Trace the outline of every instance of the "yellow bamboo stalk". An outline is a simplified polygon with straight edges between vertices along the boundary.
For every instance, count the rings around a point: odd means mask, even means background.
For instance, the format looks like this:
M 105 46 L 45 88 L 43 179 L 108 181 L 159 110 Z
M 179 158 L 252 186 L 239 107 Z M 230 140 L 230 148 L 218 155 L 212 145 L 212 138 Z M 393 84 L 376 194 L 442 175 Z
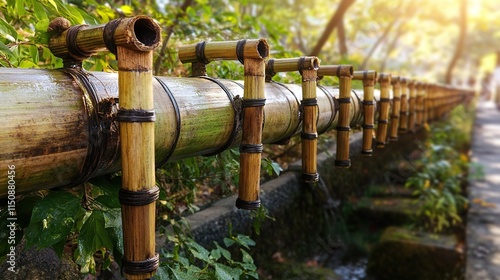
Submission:
M 266 75 L 269 79 L 279 72 L 284 72 L 299 71 L 302 76 L 302 96 L 303 100 L 301 101 L 302 109 L 303 124 L 301 136 L 302 160 L 302 181 L 311 183 L 319 181 L 319 175 L 317 171 L 317 123 L 318 115 L 316 87 L 317 75 L 317 71 L 320 63 L 317 57 L 310 56 L 306 57 L 283 59 L 269 59 L 266 63 Z
M 337 128 L 337 149 L 335 163 L 336 166 L 346 168 L 350 167 L 349 149 L 349 141 L 350 131 L 349 118 L 351 103 L 351 82 L 353 71 L 352 66 L 348 65 L 343 65 L 338 72 L 340 93 L 338 101 L 339 101 L 339 116 Z
M 372 145 L 374 129 L 375 106 L 374 95 L 374 89 L 375 83 L 377 79 L 377 72 L 372 70 L 366 71 L 354 71 L 353 76 L 353 80 L 362 80 L 363 82 L 364 97 L 363 102 L 364 112 L 363 133 L 362 155 L 368 156 L 372 156 L 373 152 Z
M 152 47 L 156 48 L 161 40 L 160 35 L 156 30 L 158 25 L 150 18 L 146 16 L 136 16 L 129 18 L 122 18 L 114 20 L 106 24 L 96 26 L 80 25 L 70 27 L 68 21 L 62 18 L 57 18 L 50 23 L 49 28 L 57 32 L 55 36 L 51 37 L 49 43 L 49 48 L 54 55 L 65 59 L 71 59 L 82 60 L 87 58 L 100 51 L 108 50 L 116 54 L 116 45 L 127 45 L 128 48 L 140 51 L 149 51 Z M 131 40 L 131 33 L 137 39 Z
M 120 129 L 122 168 L 122 186 L 119 197 L 122 207 L 122 219 L 124 246 L 123 271 L 127 279 L 144 279 L 153 277 L 159 264 L 159 257 L 155 250 L 155 204 L 159 191 L 155 183 L 155 159 L 153 86 L 152 73 L 153 50 L 160 44 L 161 28 L 151 18 L 144 16 L 139 16 L 130 18 L 118 19 L 106 24 L 92 27 L 85 25 L 69 27 L 62 19 L 54 20 L 49 27 L 58 32 L 50 40 L 49 47 L 54 54 L 65 59 L 66 64 L 80 61 L 92 55 L 96 52 L 107 49 L 116 54 L 118 59 L 118 88 L 120 103 L 118 118 Z
M 240 60 L 241 63 L 244 58 L 255 59 L 261 59 L 269 55 L 269 47 L 265 39 L 247 39 L 249 40 L 229 41 L 207 42 L 202 42 L 195 44 L 183 45 L 178 48 L 178 56 L 180 61 L 184 63 L 201 62 L 206 64 L 215 60 Z
M 409 111 L 408 130 L 411 132 L 415 132 L 416 128 L 417 110 L 417 91 L 416 86 L 417 82 L 413 80 L 410 80 L 408 84 L 409 92 L 410 96 L 409 103 Z
M 408 85 L 409 81 L 407 78 L 401 77 L 400 82 L 401 91 L 400 120 L 399 129 L 399 133 L 407 133 L 408 128 L 409 108 L 409 100 L 408 102 L 409 95 L 409 91 Z
M 380 92 L 379 107 L 379 115 L 377 128 L 376 139 L 376 144 L 378 148 L 384 148 L 386 144 L 387 134 L 389 122 L 390 102 L 390 94 L 391 78 L 391 74 L 385 73 L 381 73 L 378 78 L 381 94 Z
M 389 140 L 393 141 L 397 141 L 398 139 L 398 131 L 400 114 L 401 104 L 401 94 L 400 77 L 396 76 L 391 78 L 391 82 L 393 87 L 393 93 L 392 112 L 390 127 Z

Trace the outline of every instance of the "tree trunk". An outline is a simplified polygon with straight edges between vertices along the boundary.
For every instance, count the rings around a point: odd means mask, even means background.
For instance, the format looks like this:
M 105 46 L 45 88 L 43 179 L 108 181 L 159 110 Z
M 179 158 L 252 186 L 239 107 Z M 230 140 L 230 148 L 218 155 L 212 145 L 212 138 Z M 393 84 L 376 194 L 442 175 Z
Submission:
M 348 55 L 348 50 L 346 40 L 345 29 L 344 22 L 344 18 L 343 15 L 339 22 L 338 28 L 337 29 L 337 33 L 339 41 L 339 52 L 342 59 L 346 58 Z
M 165 38 L 163 41 L 161 49 L 159 54 L 154 63 L 153 72 L 156 75 L 158 75 L 161 69 L 161 64 L 166 52 L 168 43 L 174 29 L 177 25 L 180 17 L 184 14 L 188 7 L 192 5 L 194 1 L 192 0 L 185 0 L 181 6 L 179 11 L 177 14 L 173 23 L 167 27 L 165 33 L 166 33 Z
M 467 29 L 467 0 L 461 0 L 459 21 L 460 27 L 460 32 L 455 52 L 450 62 L 446 72 L 445 78 L 445 82 L 449 84 L 452 82 L 452 73 L 455 66 L 460 58 L 462 54 L 465 42 Z
M 342 0 L 334 14 L 330 20 L 328 24 L 318 42 L 310 54 L 310 55 L 314 56 L 318 56 L 321 50 L 325 44 L 331 34 L 335 29 L 337 27 L 343 16 L 347 10 L 355 1 L 356 0 Z

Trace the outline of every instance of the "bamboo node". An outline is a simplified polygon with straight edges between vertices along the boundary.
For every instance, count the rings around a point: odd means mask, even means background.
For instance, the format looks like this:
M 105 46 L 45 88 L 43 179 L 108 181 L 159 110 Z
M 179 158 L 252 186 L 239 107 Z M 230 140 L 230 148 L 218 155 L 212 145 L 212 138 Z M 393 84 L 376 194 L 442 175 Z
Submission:
M 249 210 L 255 210 L 259 208 L 261 204 L 260 198 L 255 201 L 246 201 L 239 198 L 237 198 L 236 201 L 236 207 L 240 209 Z
M 155 255 L 151 258 L 141 261 L 132 261 L 125 259 L 127 258 L 122 258 L 122 264 L 124 272 L 124 273 L 132 275 L 136 275 L 147 274 L 153 272 L 157 270 L 159 266 L 159 254 L 155 253 Z
M 155 110 L 131 109 L 120 108 L 117 114 L 117 120 L 120 122 L 155 122 L 156 118 L 155 114 Z

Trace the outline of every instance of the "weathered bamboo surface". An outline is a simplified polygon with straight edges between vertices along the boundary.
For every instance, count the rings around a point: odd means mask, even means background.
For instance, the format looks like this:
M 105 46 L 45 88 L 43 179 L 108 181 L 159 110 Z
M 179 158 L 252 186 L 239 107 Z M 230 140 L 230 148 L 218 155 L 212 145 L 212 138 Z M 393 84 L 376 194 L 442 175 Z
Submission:
M 68 73 L 56 70 L 45 70 L 0 68 L 0 126 L 3 130 L 0 134 L 0 172 L 12 164 L 16 165 L 16 191 L 20 193 L 80 183 L 85 179 L 120 170 L 118 124 L 115 119 L 118 106 L 118 80 L 116 74 L 96 72 Z M 157 77 L 166 85 L 166 89 L 157 80 L 153 80 L 156 119 L 155 126 L 155 153 L 157 166 L 161 165 L 171 153 L 169 160 L 174 161 L 192 156 L 210 154 L 218 151 L 230 141 L 230 147 L 237 147 L 241 141 L 241 134 L 232 135 L 238 121 L 235 117 L 239 101 L 243 95 L 243 82 L 224 80 L 213 81 L 205 78 L 191 78 Z M 302 88 L 299 84 L 265 83 L 266 101 L 262 143 L 276 143 L 301 132 L 301 122 L 299 114 Z M 318 86 L 317 90 L 318 108 L 317 128 L 320 133 L 334 129 L 337 125 L 336 99 L 339 95 L 339 88 Z M 363 120 L 362 109 L 363 91 L 355 89 L 351 94 L 350 127 L 362 125 Z M 6 178 L 0 177 L 0 197 L 5 197 L 7 190 Z M 469 93 L 461 90 L 454 100 L 459 100 Z M 379 100 L 380 93 L 375 89 L 375 99 Z M 92 95 L 97 99 L 92 101 Z

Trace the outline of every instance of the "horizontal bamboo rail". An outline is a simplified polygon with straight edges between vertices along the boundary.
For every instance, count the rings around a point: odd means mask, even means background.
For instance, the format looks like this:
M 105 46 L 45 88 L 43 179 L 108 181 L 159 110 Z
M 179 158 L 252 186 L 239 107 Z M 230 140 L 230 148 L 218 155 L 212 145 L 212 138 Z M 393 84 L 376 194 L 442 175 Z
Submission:
M 0 126 L 3 130 L 0 134 L 0 170 L 10 165 L 16 165 L 16 190 L 20 193 L 78 184 L 96 176 L 120 170 L 118 125 L 116 115 L 119 104 L 117 74 L 95 72 L 71 71 L 0 68 L 0 115 Z M 238 104 L 243 93 L 243 83 L 229 80 L 214 81 L 202 77 L 197 78 L 158 77 L 153 80 L 154 106 L 156 116 L 155 129 L 155 144 L 156 166 L 160 166 L 168 160 L 173 161 L 198 155 L 214 154 L 228 147 L 236 147 L 242 142 L 237 113 L 242 107 Z M 303 87 L 293 84 L 265 83 L 266 98 L 265 119 L 261 141 L 268 144 L 282 141 L 300 133 L 301 125 L 299 113 Z M 318 110 L 317 127 L 319 134 L 337 127 L 338 117 L 335 104 L 339 94 L 339 88 L 317 86 Z M 363 90 L 352 90 L 350 121 L 350 126 L 363 125 L 362 108 Z M 452 101 L 459 104 L 472 93 L 464 89 L 455 89 Z M 7 178 L 0 178 L 0 198 L 7 195 Z M 375 99 L 380 100 L 380 92 L 375 89 Z

